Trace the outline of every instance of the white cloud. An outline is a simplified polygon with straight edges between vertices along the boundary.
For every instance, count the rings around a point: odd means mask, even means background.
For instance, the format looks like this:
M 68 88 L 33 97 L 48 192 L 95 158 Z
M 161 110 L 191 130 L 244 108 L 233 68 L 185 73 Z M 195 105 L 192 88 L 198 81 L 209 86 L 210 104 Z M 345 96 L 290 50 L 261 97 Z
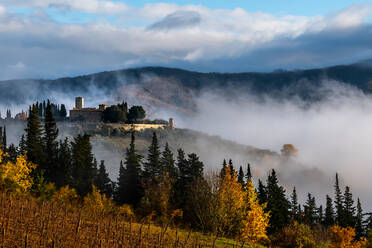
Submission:
M 368 6 L 356 4 L 353 4 L 353 5 L 330 17 L 329 24 L 334 27 L 341 28 L 345 28 L 357 26 L 362 24 L 365 17 L 369 14 L 370 14 L 370 9 Z

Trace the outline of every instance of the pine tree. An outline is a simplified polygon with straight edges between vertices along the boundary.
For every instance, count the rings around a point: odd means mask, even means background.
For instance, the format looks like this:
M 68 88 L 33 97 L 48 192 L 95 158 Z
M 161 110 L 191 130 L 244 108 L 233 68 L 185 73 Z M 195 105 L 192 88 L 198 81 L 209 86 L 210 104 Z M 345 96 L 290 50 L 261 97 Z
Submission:
M 123 161 L 120 161 L 119 174 L 119 175 L 117 179 L 116 188 L 114 194 L 114 200 L 120 205 L 124 204 L 125 200 L 126 190 L 126 174 L 127 176 L 126 170 L 123 164 Z
M 104 194 L 109 198 L 111 198 L 112 194 L 113 194 L 112 183 L 107 172 L 106 173 L 106 168 L 103 160 L 102 160 L 99 167 L 97 176 L 95 182 L 95 184 L 102 194 Z
M 308 198 L 304 206 L 304 212 L 305 222 L 310 225 L 315 225 L 317 220 L 317 209 L 315 199 L 309 192 L 308 194 Z
M 346 226 L 354 227 L 355 225 L 355 213 L 354 200 L 353 200 L 351 191 L 349 186 L 346 186 L 345 189 L 344 198 L 343 196 L 344 202 L 343 201 L 344 207 L 344 221 L 343 225 Z
M 161 154 L 156 134 L 154 131 L 152 139 L 152 142 L 148 149 L 148 154 L 147 161 L 144 165 L 144 169 L 143 176 L 145 181 L 153 181 L 155 177 L 159 177 L 161 174 L 163 170 L 162 165 L 160 159 Z
M 90 141 L 90 136 L 86 134 L 82 135 L 75 137 L 73 142 L 71 142 L 72 154 L 72 179 L 73 187 L 76 189 L 80 196 L 84 196 L 91 192 L 92 186 L 96 173 L 97 173 L 94 167 L 94 158 L 92 152 L 92 147 Z
M 65 119 L 67 115 L 67 111 L 65 106 L 63 103 L 61 106 L 60 113 L 60 117 L 63 119 Z
M 269 211 L 271 215 L 270 222 L 269 233 L 274 231 L 279 230 L 285 226 L 289 223 L 289 209 L 290 205 L 285 195 L 285 189 L 279 185 L 275 170 L 273 169 L 271 174 L 268 176 L 266 189 L 267 195 L 267 211 Z
M 296 190 L 296 186 L 295 188 L 294 186 L 291 196 L 290 206 L 291 214 L 292 221 L 297 220 L 298 220 L 298 213 L 299 215 L 298 206 L 298 199 Z
M 332 200 L 327 194 L 326 199 L 326 206 L 324 219 L 323 224 L 325 227 L 329 227 L 334 225 L 335 223 L 335 217 L 333 205 Z
M 356 239 L 358 239 L 358 240 L 364 236 L 365 235 L 364 231 L 363 220 L 363 211 L 361 205 L 359 197 L 357 200 L 357 211 L 355 225 Z
M 47 105 L 45 111 L 44 134 L 43 138 L 45 158 L 45 164 L 40 165 L 44 171 L 45 179 L 51 182 L 56 182 L 58 177 L 62 176 L 57 173 L 56 167 L 58 163 L 58 143 L 57 139 L 59 131 L 57 127 L 56 121 L 53 115 L 50 101 L 48 99 Z
M 58 175 L 55 180 L 55 184 L 57 188 L 59 188 L 63 186 L 70 185 L 72 184 L 72 158 L 71 149 L 67 138 L 66 137 L 64 141 L 59 141 L 58 156 L 57 166 L 55 174 Z
M 24 133 L 21 137 L 21 139 L 19 145 L 19 155 L 24 155 L 26 151 L 27 148 L 26 141 Z
M 246 176 L 246 180 L 248 181 L 252 181 L 252 176 L 250 164 L 248 163 Z
M 323 223 L 324 219 L 324 214 L 323 207 L 321 204 L 318 209 L 318 214 L 317 223 L 319 224 Z
M 339 225 L 343 226 L 344 221 L 343 206 L 343 197 L 340 189 L 339 182 L 338 173 L 336 173 L 336 179 L 334 189 L 335 187 L 335 199 L 334 204 L 335 202 L 336 216 L 336 223 Z
M 192 154 L 188 154 L 188 161 L 189 175 L 190 181 L 192 181 L 196 179 L 201 178 L 203 177 L 204 163 L 200 161 L 198 156 L 194 153 L 190 153 Z
M 2 142 L 2 146 L 5 151 L 7 148 L 7 137 L 6 126 L 4 126 L 3 129 Z
M 121 169 L 123 173 L 120 173 L 118 183 L 117 202 L 120 204 L 129 204 L 135 207 L 138 205 L 143 195 L 143 191 L 141 174 L 142 174 L 141 168 L 141 164 L 142 156 L 137 154 L 135 146 L 135 135 L 133 131 L 131 134 L 131 142 L 129 147 L 127 148 L 125 162 L 125 169 Z
M 242 167 L 243 166 L 240 166 L 237 180 L 242 186 L 244 189 L 245 184 L 244 179 L 244 173 Z
M 166 143 L 165 148 L 162 154 L 161 161 L 162 167 L 164 168 L 165 172 L 167 172 L 171 178 L 176 178 L 178 173 L 177 174 L 177 170 L 175 166 L 175 161 L 173 157 L 173 154 L 169 147 L 168 143 Z
M 30 108 L 29 112 L 29 116 L 27 124 L 27 128 L 25 129 L 26 133 L 26 145 L 27 157 L 29 161 L 37 165 L 39 165 L 43 164 L 43 158 L 45 157 L 43 153 L 42 132 L 42 128 L 40 122 L 38 113 L 38 109 L 36 105 L 34 105 Z M 40 174 L 42 170 L 38 166 L 36 174 Z M 36 177 L 35 173 L 33 173 L 34 175 L 32 176 Z
M 263 184 L 261 180 L 259 178 L 258 185 L 258 197 L 260 204 L 268 203 L 267 202 L 267 195 L 266 188 Z
M 222 168 L 220 172 L 220 177 L 223 178 L 224 178 L 225 174 L 226 176 L 227 163 L 225 158 L 223 161 Z
M 231 175 L 233 175 L 235 172 L 236 174 L 236 172 L 233 165 L 232 159 L 230 159 L 228 165 L 229 166 Z

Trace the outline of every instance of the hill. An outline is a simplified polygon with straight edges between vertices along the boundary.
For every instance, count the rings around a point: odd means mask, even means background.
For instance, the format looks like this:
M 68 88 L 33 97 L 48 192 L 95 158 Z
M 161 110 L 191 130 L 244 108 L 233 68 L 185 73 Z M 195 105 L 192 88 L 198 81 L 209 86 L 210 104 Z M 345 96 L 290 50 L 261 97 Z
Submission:
M 325 96 L 318 89 L 323 81 L 337 81 L 357 88 L 366 93 L 370 93 L 372 81 L 372 64 L 366 61 L 360 63 L 307 70 L 285 71 L 277 71 L 269 73 L 202 73 L 170 68 L 158 67 L 150 67 L 103 72 L 89 75 L 51 80 L 25 79 L 4 81 L 0 81 L 0 96 L 3 105 L 24 105 L 30 102 L 47 98 L 62 102 L 68 101 L 67 105 L 72 105 L 73 98 L 78 95 L 85 96 L 90 106 L 101 102 L 108 103 L 125 100 L 133 104 L 143 104 L 151 114 L 162 109 L 175 111 L 179 113 L 193 113 L 196 109 L 195 99 L 204 92 L 211 91 L 223 92 L 227 96 L 233 96 L 238 92 L 242 94 L 252 93 L 258 96 L 269 95 L 274 97 L 287 98 L 298 97 L 310 103 L 321 99 Z

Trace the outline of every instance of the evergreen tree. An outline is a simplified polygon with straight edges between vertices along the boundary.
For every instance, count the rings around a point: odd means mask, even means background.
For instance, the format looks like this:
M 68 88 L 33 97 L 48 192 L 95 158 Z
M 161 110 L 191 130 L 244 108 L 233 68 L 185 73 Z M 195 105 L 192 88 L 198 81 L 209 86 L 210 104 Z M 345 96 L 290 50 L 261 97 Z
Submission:
M 90 137 L 87 133 L 83 135 L 79 135 L 75 137 L 73 142 L 71 142 L 72 156 L 72 183 L 74 188 L 76 189 L 80 196 L 84 196 L 91 192 L 92 186 L 96 174 L 96 170 L 94 167 L 94 158 L 92 152 L 92 147 L 90 141 Z
M 33 163 L 39 165 L 43 164 L 43 160 L 44 156 L 43 152 L 42 133 L 42 128 L 40 122 L 38 113 L 38 109 L 36 105 L 32 105 L 30 108 L 29 112 L 29 116 L 27 124 L 27 128 L 25 129 L 26 133 L 26 148 L 28 160 Z M 40 167 L 37 167 L 37 172 L 33 175 L 35 179 L 36 174 L 40 174 L 42 170 L 41 169 Z
M 244 173 L 242 167 L 243 166 L 240 166 L 237 180 L 242 186 L 244 189 L 245 184 L 244 179 Z
M 291 214 L 292 221 L 297 220 L 298 220 L 298 213 L 299 215 L 298 206 L 298 199 L 296 190 L 296 186 L 295 188 L 294 186 L 291 196 L 290 206 Z
M 309 192 L 308 194 L 308 198 L 304 206 L 304 212 L 305 222 L 310 225 L 315 225 L 317 221 L 317 209 L 315 199 Z
M 319 224 L 323 223 L 324 219 L 324 214 L 323 207 L 321 204 L 318 209 L 318 214 L 317 223 Z
M 57 166 L 55 174 L 58 175 L 55 180 L 55 184 L 57 188 L 68 185 L 72 184 L 72 158 L 71 149 L 67 138 L 66 137 L 64 141 L 59 141 L 58 156 Z
M 333 226 L 335 223 L 334 209 L 333 206 L 332 200 L 327 194 L 326 199 L 326 205 L 325 214 L 324 218 L 323 225 L 327 227 Z
M 46 180 L 52 182 L 57 182 L 57 177 L 62 176 L 57 173 L 56 167 L 58 163 L 58 143 L 57 139 L 59 131 L 57 127 L 56 121 L 53 115 L 50 101 L 48 99 L 47 105 L 45 111 L 44 134 L 43 138 L 45 158 L 45 163 L 40 165 L 44 171 L 44 175 Z
M 222 168 L 220 172 L 220 177 L 223 178 L 224 178 L 225 174 L 226 176 L 227 163 L 225 158 L 223 161 Z
M 343 225 L 346 226 L 354 227 L 355 225 L 355 211 L 354 202 L 351 191 L 349 186 L 346 186 L 345 189 L 344 198 L 343 196 L 344 202 L 344 220 Z
M 19 155 L 24 155 L 26 151 L 27 148 L 26 141 L 24 133 L 21 137 L 21 139 L 19 145 Z
M 111 198 L 113 191 L 112 187 L 112 183 L 107 172 L 106 173 L 106 168 L 103 160 L 102 160 L 99 167 L 97 176 L 95 182 L 96 187 L 100 190 L 101 193 L 106 195 L 109 198 Z
M 285 189 L 281 186 L 279 186 L 278 181 L 275 170 L 273 169 L 271 174 L 268 176 L 266 189 L 267 197 L 267 211 L 269 211 L 271 215 L 270 219 L 270 223 L 269 232 L 271 232 L 279 230 L 285 226 L 289 223 L 289 209 L 290 205 L 285 195 Z
M 121 205 L 124 204 L 125 200 L 126 192 L 127 188 L 126 190 L 126 174 L 127 176 L 126 170 L 123 164 L 123 161 L 120 161 L 119 174 L 116 185 L 117 185 L 114 194 L 114 199 L 117 203 Z
M 250 164 L 248 163 L 246 176 L 246 180 L 248 181 L 252 181 L 252 176 Z
M 258 185 L 258 197 L 260 204 L 268 203 L 267 202 L 267 195 L 266 188 L 260 179 L 259 178 Z
M 3 127 L 2 143 L 3 149 L 6 150 L 7 148 L 7 137 L 6 130 L 6 126 Z
M 60 113 L 60 117 L 63 119 L 65 119 L 67 115 L 67 111 L 65 106 L 63 103 L 61 106 Z
M 336 223 L 339 225 L 343 226 L 344 221 L 343 208 L 343 197 L 340 189 L 339 182 L 338 173 L 336 173 L 336 179 L 334 189 L 335 187 L 335 202 L 334 200 L 336 212 Z
M 229 166 L 231 175 L 232 175 L 236 172 L 233 165 L 232 159 L 230 159 L 228 165 Z
M 176 178 L 178 173 L 177 174 L 177 170 L 175 166 L 175 161 L 173 157 L 173 154 L 169 147 L 168 143 L 166 143 L 165 148 L 162 154 L 161 161 L 162 167 L 164 168 L 165 172 L 169 173 L 169 176 L 172 178 Z
M 144 169 L 143 176 L 145 181 L 153 181 L 155 177 L 159 177 L 161 174 L 163 170 L 162 165 L 160 159 L 161 154 L 156 134 L 154 131 L 152 139 L 152 142 L 148 149 L 148 154 L 147 161 L 144 165 Z
M 356 235 L 356 239 L 360 239 L 361 238 L 365 235 L 364 231 L 363 222 L 363 211 L 361 205 L 359 197 L 357 200 L 357 209 L 355 229 Z
M 129 204 L 136 207 L 140 201 L 143 195 L 143 191 L 141 174 L 142 174 L 141 168 L 141 164 L 142 156 L 136 153 L 135 142 L 135 135 L 132 131 L 131 137 L 131 141 L 130 145 L 127 149 L 126 154 L 126 158 L 124 163 L 125 165 L 125 169 L 123 169 L 118 181 L 118 189 L 117 200 L 119 204 Z

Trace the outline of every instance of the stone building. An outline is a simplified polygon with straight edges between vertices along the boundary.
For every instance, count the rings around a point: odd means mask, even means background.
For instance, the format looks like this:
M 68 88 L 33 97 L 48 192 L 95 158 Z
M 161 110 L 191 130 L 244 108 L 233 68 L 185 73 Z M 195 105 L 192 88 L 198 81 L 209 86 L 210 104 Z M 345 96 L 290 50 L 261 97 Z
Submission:
M 75 100 L 75 107 L 71 110 L 70 111 L 70 120 L 73 121 L 95 122 L 102 122 L 103 112 L 106 108 L 106 105 L 101 104 L 98 109 L 96 108 L 85 108 L 84 105 L 84 98 L 82 97 L 76 97 Z

